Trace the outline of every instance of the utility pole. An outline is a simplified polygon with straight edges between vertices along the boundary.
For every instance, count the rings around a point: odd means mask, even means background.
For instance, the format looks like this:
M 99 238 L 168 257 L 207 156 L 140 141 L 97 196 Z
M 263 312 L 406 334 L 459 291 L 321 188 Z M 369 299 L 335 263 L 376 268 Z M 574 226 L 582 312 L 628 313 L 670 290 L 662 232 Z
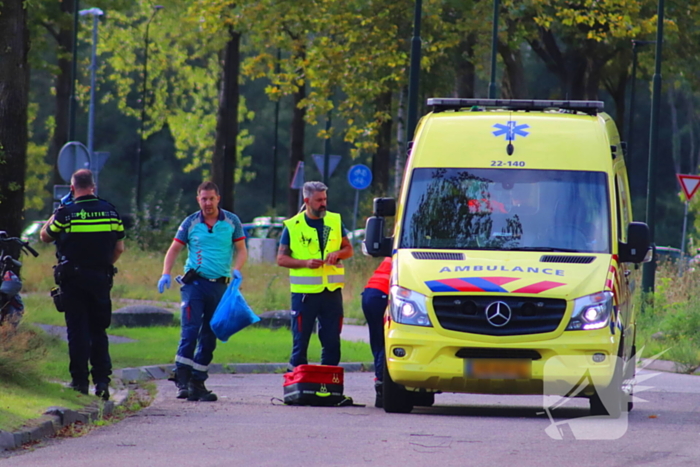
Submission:
M 74 0 L 74 6 L 73 11 L 74 15 L 73 24 L 73 37 L 72 52 L 71 75 L 71 80 L 69 104 L 69 116 L 68 139 L 69 142 L 75 140 L 75 134 L 76 114 L 77 102 L 75 94 L 75 83 L 77 79 L 77 59 L 79 14 L 79 0 Z
M 327 138 L 324 141 L 324 153 L 323 178 L 323 182 L 327 187 L 329 184 L 329 177 L 330 155 L 331 146 L 330 135 L 331 121 L 332 111 L 328 110 L 325 129 Z
M 146 24 L 144 39 L 144 53 L 143 76 L 141 106 L 141 116 L 139 136 L 137 152 L 136 208 L 137 212 L 141 206 L 141 185 L 142 163 L 142 148 L 144 140 L 145 126 L 147 103 L 148 62 L 149 34 L 149 28 L 150 24 L 157 12 L 164 8 L 162 5 L 154 5 L 152 13 Z
M 98 7 L 79 11 L 80 16 L 91 15 L 93 19 L 91 65 L 90 92 L 88 130 L 87 147 L 90 159 L 90 166 L 94 176 L 95 194 L 98 194 L 98 174 L 99 170 L 98 163 L 94 150 L 94 131 L 95 109 L 96 74 L 97 70 L 97 50 L 99 17 L 105 13 Z
M 496 86 L 495 82 L 496 78 L 496 59 L 498 40 L 498 25 L 500 4 L 500 0 L 494 0 L 492 30 L 492 39 L 491 62 L 491 82 L 490 80 L 488 95 L 489 99 L 496 99 Z
M 275 103 L 274 132 L 273 153 L 272 182 L 272 205 L 273 211 L 276 207 L 276 199 L 277 183 L 278 145 L 279 114 L 280 106 L 280 99 L 279 96 Z M 279 75 L 280 71 L 281 49 L 277 48 L 277 61 L 275 67 L 275 74 Z
M 407 130 L 406 135 L 407 141 L 413 141 L 414 135 L 417 122 L 419 81 L 420 77 L 421 45 L 420 30 L 421 26 L 422 4 L 422 0 L 415 0 L 414 23 L 413 36 L 411 42 L 411 57 L 410 62 L 409 87 L 407 125 Z
M 664 0 L 658 0 L 655 70 L 653 78 L 653 90 L 651 112 L 649 155 L 647 184 L 648 182 L 646 210 L 646 221 L 648 225 L 652 244 L 655 240 L 656 182 L 657 177 L 656 170 L 656 161 L 658 146 L 658 121 L 661 93 L 662 76 L 661 71 L 663 36 L 664 4 Z M 642 289 L 646 293 L 654 291 L 656 265 L 654 260 L 643 265 Z

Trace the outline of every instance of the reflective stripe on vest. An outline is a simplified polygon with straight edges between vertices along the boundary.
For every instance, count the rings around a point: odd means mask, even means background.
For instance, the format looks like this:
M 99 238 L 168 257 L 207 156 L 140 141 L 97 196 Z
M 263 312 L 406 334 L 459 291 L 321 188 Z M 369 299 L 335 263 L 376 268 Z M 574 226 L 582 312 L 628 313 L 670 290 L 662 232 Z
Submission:
M 290 241 L 291 257 L 299 260 L 318 259 L 324 259 L 332 252 L 337 251 L 341 248 L 343 235 L 341 217 L 338 213 L 326 212 L 324 219 L 324 226 L 331 228 L 322 253 L 320 247 L 317 229 L 308 225 L 305 219 L 305 213 L 302 212 L 284 222 L 289 232 Z M 290 269 L 290 279 L 291 293 L 319 293 L 326 289 L 332 291 L 344 286 L 344 268 L 341 263 L 334 266 L 325 264 L 321 267 L 316 269 L 306 268 L 298 268 Z

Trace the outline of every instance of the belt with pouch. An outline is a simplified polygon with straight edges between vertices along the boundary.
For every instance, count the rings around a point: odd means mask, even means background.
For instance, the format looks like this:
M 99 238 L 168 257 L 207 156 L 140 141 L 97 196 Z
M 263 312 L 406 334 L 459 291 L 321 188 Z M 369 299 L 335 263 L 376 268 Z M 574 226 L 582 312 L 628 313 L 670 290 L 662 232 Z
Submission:
M 221 277 L 214 279 L 209 279 L 197 274 L 196 277 L 197 280 L 203 280 L 215 283 L 227 284 L 232 280 L 228 277 Z

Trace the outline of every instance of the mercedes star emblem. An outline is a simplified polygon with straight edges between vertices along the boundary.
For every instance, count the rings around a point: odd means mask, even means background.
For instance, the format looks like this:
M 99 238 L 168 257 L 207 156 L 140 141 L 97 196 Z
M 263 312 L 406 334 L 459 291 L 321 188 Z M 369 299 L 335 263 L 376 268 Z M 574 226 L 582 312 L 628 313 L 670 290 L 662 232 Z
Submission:
M 509 306 L 505 302 L 497 301 L 488 305 L 485 314 L 487 320 L 493 327 L 502 327 L 509 323 L 512 316 L 512 312 Z

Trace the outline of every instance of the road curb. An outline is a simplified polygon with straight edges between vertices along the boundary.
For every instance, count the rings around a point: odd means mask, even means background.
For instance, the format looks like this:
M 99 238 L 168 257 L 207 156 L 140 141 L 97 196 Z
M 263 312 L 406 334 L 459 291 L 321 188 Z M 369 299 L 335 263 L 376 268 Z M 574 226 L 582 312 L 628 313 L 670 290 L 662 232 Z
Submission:
M 700 367 L 695 368 L 678 362 L 654 359 L 648 359 L 642 358 L 638 363 L 638 368 L 641 368 L 654 371 L 669 372 L 674 373 L 696 375 L 700 375 Z
M 113 371 L 113 376 L 126 384 L 142 381 L 165 379 L 170 377 L 174 369 L 174 364 L 168 364 L 166 365 L 160 365 L 121 369 Z M 287 367 L 287 363 L 237 363 L 235 364 L 210 364 L 208 372 L 212 374 L 259 374 L 282 373 L 286 371 Z M 370 372 L 374 371 L 374 364 L 370 362 L 343 362 L 338 365 L 343 367 L 345 372 Z
M 61 407 L 51 407 L 39 418 L 28 422 L 26 426 L 15 432 L 0 431 L 0 450 L 10 450 L 18 448 L 25 444 L 54 436 L 64 428 L 79 422 L 85 424 L 99 420 L 114 413 L 116 408 L 123 405 L 128 398 L 129 392 L 126 388 L 118 391 L 111 395 L 111 399 L 105 402 L 99 401 L 94 402 L 82 409 L 74 410 Z M 132 383 L 170 378 L 174 364 L 119 369 L 113 372 L 113 379 L 118 380 L 125 385 Z M 283 373 L 287 368 L 287 363 L 244 363 L 242 364 L 213 364 L 209 366 L 209 372 L 215 374 L 252 374 Z M 339 363 L 345 372 L 364 372 L 373 371 L 373 363 Z
M 79 422 L 85 424 L 91 423 L 113 414 L 116 408 L 124 404 L 128 397 L 129 393 L 128 389 L 122 389 L 113 393 L 109 401 L 96 401 L 81 409 L 75 410 L 62 407 L 49 407 L 41 417 L 30 421 L 20 430 L 14 432 L 0 431 L 0 450 L 10 450 L 18 448 L 25 444 L 55 436 L 64 428 Z

